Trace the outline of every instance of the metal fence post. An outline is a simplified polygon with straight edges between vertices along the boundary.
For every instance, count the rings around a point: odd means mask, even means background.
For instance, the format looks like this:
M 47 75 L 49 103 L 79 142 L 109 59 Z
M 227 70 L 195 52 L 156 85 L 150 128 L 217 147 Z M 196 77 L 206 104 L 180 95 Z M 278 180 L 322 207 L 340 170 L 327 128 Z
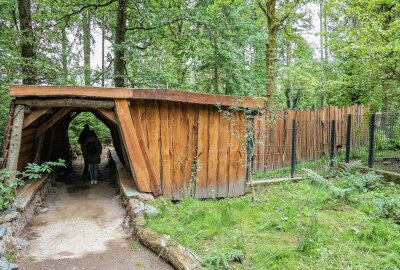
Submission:
M 330 147 L 330 169 L 333 170 L 334 165 L 334 161 L 335 143 L 335 130 L 336 122 L 337 121 L 333 120 L 331 122 L 331 130 Z
M 370 119 L 369 126 L 369 140 L 368 159 L 368 167 L 371 168 L 372 168 L 373 164 L 374 152 L 374 144 L 375 126 L 375 114 L 372 114 Z
M 348 113 L 347 118 L 346 136 L 346 145 L 345 162 L 348 163 L 349 163 L 350 159 L 350 155 L 351 145 L 350 147 L 351 139 L 351 129 L 352 115 Z
M 294 178 L 295 171 L 296 157 L 296 139 L 297 135 L 296 120 L 293 120 L 292 125 L 292 141 L 291 166 L 291 178 Z

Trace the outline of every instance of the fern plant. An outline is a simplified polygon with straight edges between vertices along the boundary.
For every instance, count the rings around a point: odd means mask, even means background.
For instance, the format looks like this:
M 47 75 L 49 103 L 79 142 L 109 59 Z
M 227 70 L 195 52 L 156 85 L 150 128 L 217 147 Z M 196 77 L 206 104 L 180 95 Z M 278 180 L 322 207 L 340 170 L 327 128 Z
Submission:
M 308 169 L 304 171 L 306 171 L 307 178 L 311 181 L 312 184 L 328 189 L 334 196 L 336 198 L 343 200 L 347 200 L 352 193 L 367 192 L 375 189 L 381 186 L 381 181 L 383 177 L 380 175 L 378 175 L 374 172 L 362 173 L 360 169 L 361 162 L 357 161 L 352 161 L 352 162 L 344 164 L 338 170 L 334 172 L 332 178 L 328 180 L 324 177 L 313 171 Z M 339 180 L 346 182 L 344 186 L 340 187 L 334 184 Z

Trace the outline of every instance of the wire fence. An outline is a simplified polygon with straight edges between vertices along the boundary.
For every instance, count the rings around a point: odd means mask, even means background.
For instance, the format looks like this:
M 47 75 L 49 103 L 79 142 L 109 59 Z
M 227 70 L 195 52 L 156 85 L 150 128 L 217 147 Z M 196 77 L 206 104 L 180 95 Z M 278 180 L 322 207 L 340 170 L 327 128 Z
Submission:
M 251 138 L 253 147 L 247 151 L 251 159 L 251 164 L 248 168 L 253 174 L 253 179 L 272 179 L 302 177 L 305 173 L 305 169 L 311 169 L 323 175 L 331 172 L 338 162 L 348 162 L 359 159 L 364 166 L 393 172 L 400 173 L 400 112 L 395 113 L 381 113 L 368 116 L 364 114 L 348 114 L 336 119 L 319 119 L 303 120 L 296 117 L 292 119 L 287 119 L 281 123 L 275 122 L 258 124 L 261 118 L 253 117 L 255 131 Z

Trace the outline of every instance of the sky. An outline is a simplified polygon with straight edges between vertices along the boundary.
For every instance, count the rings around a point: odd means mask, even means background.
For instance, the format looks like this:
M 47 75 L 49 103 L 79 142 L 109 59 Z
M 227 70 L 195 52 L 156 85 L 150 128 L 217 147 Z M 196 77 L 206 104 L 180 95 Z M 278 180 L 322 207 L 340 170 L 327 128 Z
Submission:
M 314 50 L 314 58 L 319 58 L 320 53 L 319 38 L 320 25 L 319 24 L 319 6 L 314 3 L 310 3 L 305 6 L 306 11 L 310 14 L 312 22 L 312 28 L 306 33 L 302 33 L 303 37 L 309 42 Z M 96 25 L 92 25 L 91 33 L 93 37 L 94 44 L 92 44 L 91 67 L 92 70 L 101 69 L 101 29 Z M 111 44 L 106 40 L 105 47 L 106 45 L 106 55 L 111 52 Z

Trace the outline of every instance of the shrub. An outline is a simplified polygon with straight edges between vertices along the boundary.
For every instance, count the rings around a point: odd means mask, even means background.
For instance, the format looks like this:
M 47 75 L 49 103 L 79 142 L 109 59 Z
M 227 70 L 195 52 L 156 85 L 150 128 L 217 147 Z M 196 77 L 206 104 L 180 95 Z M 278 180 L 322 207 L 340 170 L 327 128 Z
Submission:
M 215 250 L 211 252 L 210 253 L 205 259 L 205 266 L 209 269 L 227 269 L 225 270 L 231 269 L 231 264 L 235 262 L 241 263 L 244 259 L 244 253 L 242 248 L 238 247 L 237 248 L 227 251 L 219 251 Z
M 382 176 L 375 173 L 376 172 L 361 173 L 359 167 L 361 163 L 359 161 L 355 161 L 345 164 L 343 164 L 341 168 L 334 172 L 333 177 L 329 180 L 315 172 L 311 170 L 305 170 L 307 174 L 306 175 L 312 184 L 328 189 L 337 199 L 347 200 L 351 193 L 367 192 L 373 190 L 381 186 Z M 344 181 L 344 185 L 340 187 L 333 183 L 339 181 L 339 180 Z
M 398 197 L 390 197 L 388 198 L 383 198 L 376 200 L 375 204 L 378 211 L 381 217 L 385 218 L 389 218 L 393 219 L 396 223 L 400 224 L 400 198 Z
M 4 210 L 13 203 L 17 194 L 17 188 L 24 185 L 25 182 L 22 180 L 33 180 L 37 179 L 41 177 L 43 173 L 49 173 L 53 171 L 53 167 L 61 166 L 65 166 L 65 160 L 60 159 L 55 162 L 45 162 L 40 165 L 33 163 L 29 163 L 26 167 L 25 171 L 16 173 L 16 177 L 13 181 L 9 181 L 10 173 L 7 169 L 0 170 L 0 211 Z

